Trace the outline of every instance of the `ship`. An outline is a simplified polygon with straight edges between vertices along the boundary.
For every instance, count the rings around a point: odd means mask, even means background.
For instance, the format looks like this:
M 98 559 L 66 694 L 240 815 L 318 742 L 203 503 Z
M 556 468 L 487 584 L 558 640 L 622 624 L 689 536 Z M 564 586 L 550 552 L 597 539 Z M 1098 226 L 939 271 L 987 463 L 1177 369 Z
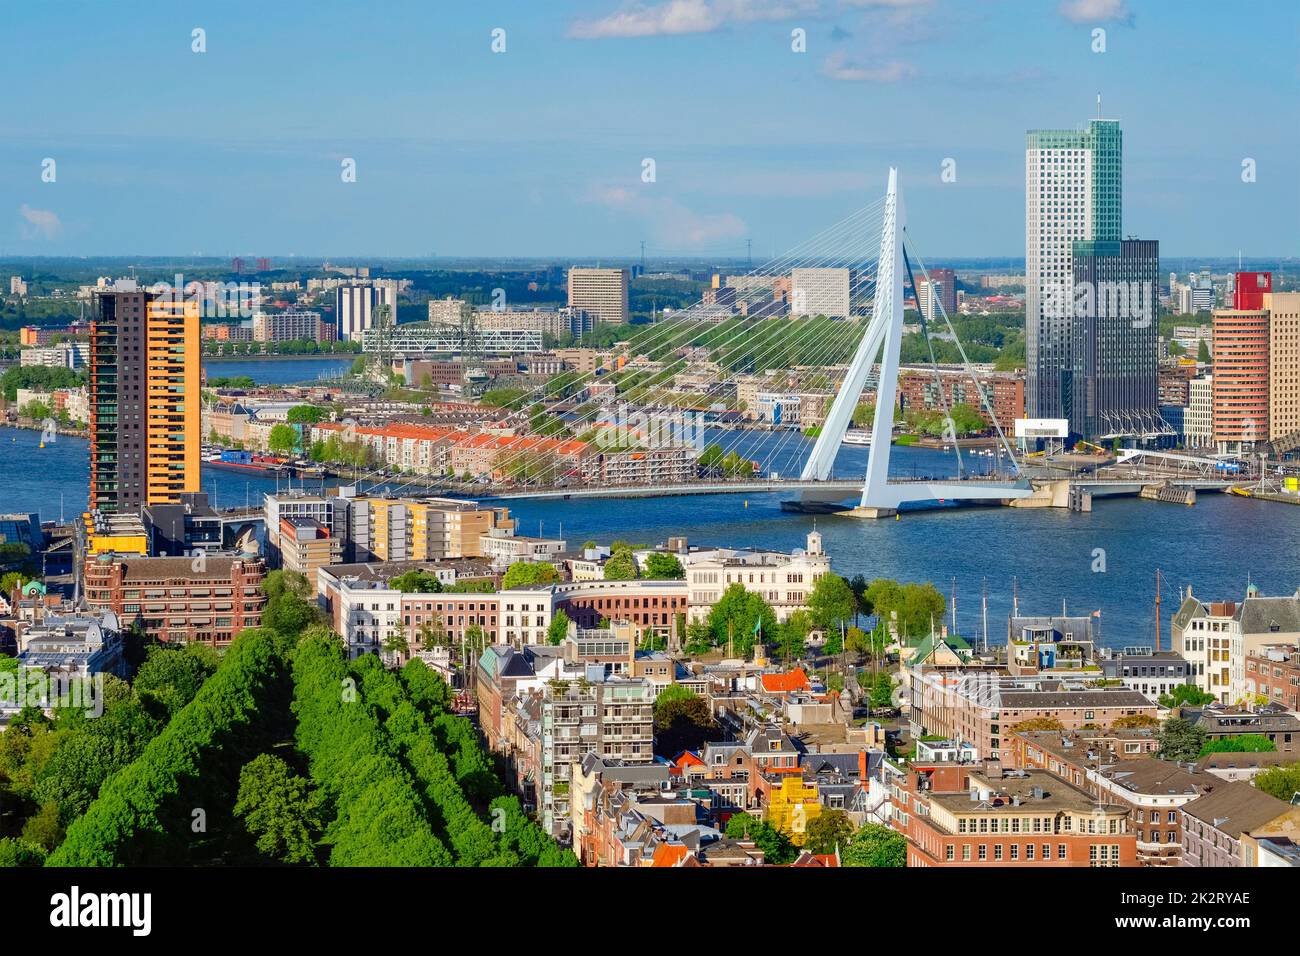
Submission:
M 872 439 L 871 432 L 864 429 L 850 429 L 846 431 L 842 440 L 842 444 L 852 445 L 867 446 L 871 445 Z
M 203 463 L 214 468 L 271 475 L 281 473 L 286 467 L 287 459 L 272 455 L 237 449 L 227 449 L 219 452 L 211 452 L 203 456 Z

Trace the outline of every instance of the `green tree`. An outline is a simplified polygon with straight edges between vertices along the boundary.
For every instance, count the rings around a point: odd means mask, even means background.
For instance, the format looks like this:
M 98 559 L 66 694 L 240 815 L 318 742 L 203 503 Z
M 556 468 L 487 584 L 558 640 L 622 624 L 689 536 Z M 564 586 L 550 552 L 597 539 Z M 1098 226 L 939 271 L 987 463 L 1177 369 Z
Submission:
M 828 632 L 839 631 L 841 624 L 848 622 L 853 615 L 857 604 L 856 598 L 849 584 L 841 576 L 828 572 L 817 578 L 807 600 L 807 604 L 813 624 Z
M 876 823 L 867 823 L 854 834 L 847 848 L 841 851 L 841 861 L 844 866 L 861 867 L 902 867 L 906 865 L 906 838 L 900 833 L 888 826 Z
M 264 753 L 247 762 L 240 771 L 238 791 L 234 812 L 252 837 L 259 852 L 278 862 L 292 864 L 315 862 L 315 834 L 322 828 L 319 812 L 310 792 L 308 780 L 294 773 L 285 761 L 273 755 Z
M 1202 747 L 1199 755 L 1203 756 L 1212 753 L 1251 752 L 1276 752 L 1276 744 L 1264 734 L 1241 734 L 1233 736 L 1208 740 Z
M 864 594 L 864 600 L 881 621 L 886 622 L 896 619 L 899 635 L 904 638 L 920 637 L 930 633 L 933 621 L 942 619 L 946 605 L 943 595 L 931 584 L 901 584 L 889 579 L 876 579 L 869 584 Z
M 654 707 L 655 751 L 670 760 L 685 750 L 698 751 L 706 741 L 721 739 L 721 729 L 713 717 L 706 701 L 688 689 L 677 684 L 670 684 L 656 696 Z
M 807 611 L 801 609 L 791 613 L 787 621 L 780 625 L 777 633 L 772 635 L 773 639 L 778 639 L 781 652 L 787 661 L 797 659 L 803 656 L 807 637 L 814 625 L 813 616 Z
M 679 580 L 684 579 L 685 575 L 684 569 L 676 555 L 663 552 L 653 552 L 646 558 L 643 577 L 650 580 Z
M 745 813 L 736 813 L 728 821 L 725 832 L 729 838 L 740 840 L 751 840 L 764 854 L 764 862 L 770 865 L 786 865 L 794 861 L 798 855 L 798 851 L 788 836 L 768 822 Z
M 711 609 L 707 621 L 715 646 L 727 646 L 729 626 L 735 653 L 746 658 L 752 653 L 754 640 L 761 634 L 766 641 L 778 636 L 778 627 L 774 611 L 760 595 L 746 590 L 743 584 L 735 583 L 729 585 Z
M 1269 794 L 1280 800 L 1290 803 L 1300 791 L 1300 762 L 1288 765 L 1271 767 L 1258 774 L 1253 781 L 1256 789 Z
M 443 585 L 436 575 L 417 568 L 406 572 L 389 580 L 389 586 L 404 593 L 439 593 L 443 591 Z
M 869 706 L 873 710 L 893 707 L 893 692 L 898 683 L 888 672 L 880 671 L 866 681 L 866 688 L 868 692 Z
M 845 811 L 833 808 L 825 809 L 806 823 L 804 849 L 815 854 L 832 854 L 847 847 L 854 832 L 853 824 Z
M 501 585 L 503 589 L 509 589 L 540 584 L 548 584 L 559 580 L 560 576 L 554 565 L 548 562 L 515 561 L 508 569 L 503 577 Z
M 637 578 L 637 567 L 634 555 L 630 548 L 617 548 L 605 562 L 603 570 L 605 580 L 632 580 Z
M 299 434 L 291 425 L 280 423 L 272 427 L 268 439 L 268 448 L 274 454 L 286 456 L 294 453 L 298 446 Z
M 556 611 L 548 628 L 547 636 L 549 645 L 560 645 L 567 636 L 570 619 L 566 612 L 561 608 Z
M 329 419 L 330 415 L 329 410 L 310 404 L 302 404 L 290 408 L 286 416 L 286 421 L 290 424 L 315 424 Z
M 1198 339 L 1197 361 L 1201 364 L 1210 364 L 1212 360 L 1208 345 L 1204 339 Z
M 1186 705 L 1199 706 L 1214 702 L 1217 698 L 1212 694 L 1203 691 L 1195 685 L 1185 684 L 1175 688 L 1172 694 L 1165 694 L 1160 696 L 1159 701 L 1162 706 L 1170 709 Z
M 1170 718 L 1164 722 L 1157 734 L 1160 746 L 1159 755 L 1166 760 L 1193 760 L 1200 756 L 1206 741 L 1205 729 L 1182 718 Z
M 0 839 L 0 869 L 23 866 L 42 866 L 46 857 L 46 853 L 43 847 L 19 838 L 6 837 Z

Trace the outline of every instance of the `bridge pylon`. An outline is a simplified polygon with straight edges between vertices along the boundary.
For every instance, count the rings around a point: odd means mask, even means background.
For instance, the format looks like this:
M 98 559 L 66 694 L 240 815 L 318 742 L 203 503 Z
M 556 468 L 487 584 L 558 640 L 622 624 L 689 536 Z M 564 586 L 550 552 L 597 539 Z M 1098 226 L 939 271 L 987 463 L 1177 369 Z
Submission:
M 891 515 L 905 502 L 964 500 L 996 500 L 1031 496 L 1028 482 L 960 481 L 890 483 L 888 479 L 894 408 L 904 316 L 903 301 L 903 213 L 900 203 L 897 168 L 890 167 L 871 318 L 802 473 L 803 480 L 827 480 L 873 364 L 879 359 L 877 399 L 871 433 L 871 445 L 861 500 L 855 513 L 877 517 Z M 819 497 L 815 491 L 804 496 L 814 500 Z

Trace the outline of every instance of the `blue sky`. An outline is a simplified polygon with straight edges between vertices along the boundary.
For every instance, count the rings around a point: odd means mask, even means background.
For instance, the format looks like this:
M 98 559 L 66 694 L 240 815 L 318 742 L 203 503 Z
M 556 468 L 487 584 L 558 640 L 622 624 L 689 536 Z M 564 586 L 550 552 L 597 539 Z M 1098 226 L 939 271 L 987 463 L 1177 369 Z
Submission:
M 1078 127 L 1097 112 L 1122 121 L 1125 139 L 1125 233 L 1161 240 L 1165 255 L 1300 255 L 1300 3 L 1256 0 L 1247 7 L 1206 0 L 622 0 L 463 2 L 97 1 L 13 4 L 0 46 L 0 254 L 426 256 L 632 256 L 643 238 L 653 254 L 743 255 L 749 236 L 757 259 L 795 244 L 881 194 L 888 164 L 900 165 L 911 229 L 925 257 L 1024 255 L 1024 132 L 1031 127 Z M 357 182 L 340 181 L 343 158 L 356 159 Z M 806 30 L 806 53 L 791 52 L 791 30 Z M 207 53 L 191 52 L 194 28 L 206 30 Z M 956 160 L 956 182 L 939 181 L 944 158 Z M 42 159 L 56 160 L 56 182 L 41 182 Z M 1242 183 L 1241 162 L 1255 159 L 1258 180 Z M 656 160 L 656 182 L 640 181 L 644 158 Z M 505 29 L 506 52 L 492 53 L 492 29 Z M 1105 29 L 1106 52 L 1092 52 L 1096 28 Z

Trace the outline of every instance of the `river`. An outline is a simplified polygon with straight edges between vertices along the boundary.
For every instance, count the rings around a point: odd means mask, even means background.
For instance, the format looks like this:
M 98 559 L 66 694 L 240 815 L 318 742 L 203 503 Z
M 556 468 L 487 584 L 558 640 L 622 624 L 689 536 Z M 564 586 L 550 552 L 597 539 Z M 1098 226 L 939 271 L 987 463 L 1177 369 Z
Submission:
M 292 359 L 276 358 L 241 359 L 235 358 L 204 357 L 202 364 L 208 379 L 247 376 L 259 385 L 287 385 L 311 382 L 323 377 L 332 377 L 350 368 L 356 356 L 344 355 Z
M 1101 640 L 1108 645 L 1150 644 L 1154 636 L 1155 568 L 1162 569 L 1164 625 L 1178 604 L 1178 588 L 1190 585 L 1205 598 L 1239 600 L 1252 582 L 1265 594 L 1290 594 L 1299 585 L 1300 507 L 1202 493 L 1193 508 L 1127 498 L 1095 501 L 1092 513 L 988 507 L 905 514 L 898 520 L 869 521 L 840 516 L 782 513 L 779 494 L 675 497 L 658 499 L 508 502 L 523 534 L 562 535 L 574 545 L 588 539 L 660 543 L 671 535 L 686 535 L 692 544 L 789 549 L 800 547 L 815 524 L 837 573 L 933 582 L 947 595 L 956 577 L 958 628 L 968 636 L 980 633 L 980 587 L 987 583 L 990 639 L 1003 640 L 1015 581 L 1023 614 L 1053 614 L 1064 605 L 1072 615 L 1101 610 Z M 37 511 L 44 520 L 75 516 L 86 506 L 88 465 L 85 440 L 62 436 L 41 450 L 38 432 L 0 428 L 0 512 Z M 256 505 L 264 492 L 275 490 L 275 480 L 204 467 L 201 482 L 218 507 Z M 792 475 L 807 449 L 807 441 L 797 437 L 774 454 L 784 435 L 723 433 L 712 438 L 738 438 L 769 469 Z M 894 447 L 891 458 L 895 475 L 951 475 L 953 455 L 934 450 Z M 868 449 L 844 446 L 835 465 L 838 475 L 863 474 Z

